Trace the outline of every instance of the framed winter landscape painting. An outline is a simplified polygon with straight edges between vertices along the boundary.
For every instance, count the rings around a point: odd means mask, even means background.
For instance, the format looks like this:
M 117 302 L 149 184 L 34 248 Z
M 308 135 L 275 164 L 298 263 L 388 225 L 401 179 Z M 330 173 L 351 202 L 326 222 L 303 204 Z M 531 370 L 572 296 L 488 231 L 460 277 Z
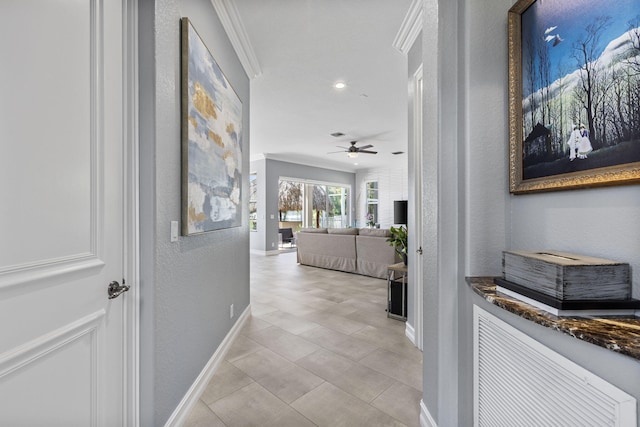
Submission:
M 192 235 L 221 229 L 241 226 L 242 150 L 242 103 L 187 17 L 181 19 L 182 112 L 182 235 Z
M 520 0 L 510 9 L 508 17 L 509 77 L 509 155 L 510 191 L 517 194 L 522 193 L 638 183 L 640 179 L 640 2 L 633 0 L 602 1 L 598 0 Z

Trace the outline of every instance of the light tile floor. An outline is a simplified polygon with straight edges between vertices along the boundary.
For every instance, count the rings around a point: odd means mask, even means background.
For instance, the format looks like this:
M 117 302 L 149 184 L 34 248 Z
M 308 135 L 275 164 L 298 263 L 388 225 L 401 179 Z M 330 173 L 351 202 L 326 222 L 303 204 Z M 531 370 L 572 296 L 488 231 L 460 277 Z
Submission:
M 386 317 L 386 281 L 357 275 L 297 265 L 295 251 L 274 256 L 251 255 L 251 316 L 247 321 L 186 422 L 187 427 L 204 426 L 246 427 L 251 426 L 350 426 L 419 426 L 419 404 L 422 392 L 422 354 L 405 336 L 405 323 Z

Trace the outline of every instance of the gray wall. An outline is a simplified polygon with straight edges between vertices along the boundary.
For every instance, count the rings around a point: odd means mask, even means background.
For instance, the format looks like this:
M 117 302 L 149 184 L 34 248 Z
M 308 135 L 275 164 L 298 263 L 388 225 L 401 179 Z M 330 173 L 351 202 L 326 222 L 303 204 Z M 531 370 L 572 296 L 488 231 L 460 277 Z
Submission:
M 245 196 L 242 227 L 223 230 L 190 237 L 180 237 L 177 243 L 169 243 L 170 220 L 180 220 L 181 207 L 180 104 L 180 18 L 188 16 L 243 102 L 243 176 L 249 176 L 249 81 L 209 0 L 157 0 L 153 2 L 140 2 L 140 146 L 141 190 L 140 207 L 141 247 L 140 392 L 141 426 L 162 426 L 170 416 L 240 315 L 249 305 L 249 255 L 248 204 Z M 229 319 L 229 306 L 233 302 L 236 315 Z M 242 187 L 243 195 L 248 195 L 248 178 Z
M 466 128 L 464 102 L 464 88 L 459 71 L 464 59 L 458 55 L 464 25 L 457 25 L 461 11 L 459 2 L 451 1 L 425 0 L 424 23 L 422 36 L 424 89 L 423 112 L 423 178 L 422 199 L 423 247 L 423 400 L 433 418 L 442 426 L 457 426 L 458 376 L 458 298 L 456 285 L 463 276 L 462 257 L 464 229 L 464 202 L 461 187 L 464 183 L 464 150 L 459 141 L 464 140 Z
M 351 199 L 349 205 L 353 207 L 355 187 L 355 174 L 351 173 L 268 159 L 263 159 L 251 162 L 251 170 L 257 172 L 258 187 L 257 199 L 258 229 L 257 233 L 251 233 L 251 249 L 266 252 L 277 250 L 278 246 L 278 193 L 280 177 L 294 178 L 326 182 L 346 185 L 351 187 Z
M 425 136 L 436 138 L 438 142 L 424 150 L 440 160 L 431 164 L 437 171 L 427 173 L 425 195 L 432 198 L 424 204 L 436 217 L 437 227 L 425 227 L 425 238 L 432 241 L 440 237 L 438 248 L 425 263 L 425 303 L 424 401 L 439 426 L 469 426 L 473 424 L 472 389 L 472 305 L 477 304 L 554 350 L 615 385 L 640 400 L 640 368 L 636 360 L 540 326 L 504 311 L 486 302 L 471 291 L 464 281 L 464 276 L 493 276 L 501 274 L 501 251 L 507 249 L 556 249 L 626 261 L 632 265 L 634 297 L 640 296 L 640 226 L 640 190 L 639 185 L 513 196 L 508 193 L 507 52 L 507 12 L 515 0 L 499 0 L 490 2 L 425 0 L 426 19 L 439 31 L 423 36 L 425 63 L 438 57 L 438 66 L 432 71 L 425 64 L 425 94 L 439 101 L 425 101 L 425 122 L 432 122 L 439 132 L 425 129 Z M 452 272 L 444 259 L 450 256 L 458 257 L 459 272 Z M 457 250 L 451 251 L 445 234 L 456 238 Z M 460 215 L 456 226 L 443 218 Z M 459 147 L 456 154 L 447 153 L 451 145 Z M 458 124 L 457 134 L 445 130 Z M 446 360 L 446 352 L 450 352 L 455 363 Z M 458 198 L 455 204 L 442 193 Z M 457 302 L 453 308 L 449 305 L 454 295 Z M 432 22 L 434 13 L 439 16 L 439 23 Z M 446 383 L 446 377 L 456 382 L 455 386 Z M 436 83 L 427 84 L 429 73 Z M 437 208 L 429 208 L 428 202 L 437 203 Z
M 470 138 L 465 143 L 469 158 L 466 196 L 473 211 L 467 212 L 469 234 L 466 243 L 468 250 L 466 275 L 490 275 L 500 271 L 500 252 L 505 249 L 524 250 L 555 249 L 629 262 L 637 273 L 633 279 L 634 297 L 640 297 L 640 258 L 636 257 L 640 250 L 640 227 L 633 226 L 640 221 L 640 190 L 637 185 L 633 186 L 569 191 L 513 196 L 508 193 L 508 164 L 507 45 L 506 41 L 507 11 L 515 1 L 503 0 L 487 4 L 467 1 L 468 37 L 464 46 L 469 59 L 467 83 Z

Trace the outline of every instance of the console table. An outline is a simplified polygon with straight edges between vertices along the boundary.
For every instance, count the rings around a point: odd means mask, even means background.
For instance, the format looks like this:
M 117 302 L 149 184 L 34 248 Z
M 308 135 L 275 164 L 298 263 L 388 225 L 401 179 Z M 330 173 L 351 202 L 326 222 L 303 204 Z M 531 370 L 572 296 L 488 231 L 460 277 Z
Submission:
M 388 266 L 387 283 L 388 298 L 387 317 L 395 319 L 405 321 L 407 320 L 407 282 L 408 268 L 403 262 Z
M 640 360 L 640 318 L 633 316 L 573 316 L 567 317 L 554 315 L 497 291 L 492 277 L 468 277 L 467 283 L 475 293 L 479 295 L 489 302 L 507 311 L 541 325 L 569 335 L 580 340 L 585 341 L 610 350 Z

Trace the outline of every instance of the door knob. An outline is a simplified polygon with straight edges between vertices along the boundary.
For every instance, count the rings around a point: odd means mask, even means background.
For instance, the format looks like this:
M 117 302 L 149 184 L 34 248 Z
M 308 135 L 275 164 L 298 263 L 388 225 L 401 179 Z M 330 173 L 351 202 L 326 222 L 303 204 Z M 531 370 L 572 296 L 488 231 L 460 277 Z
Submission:
M 123 278 L 123 284 L 121 285 L 116 281 L 112 281 L 108 286 L 108 299 L 114 299 L 130 289 L 130 286 L 125 285 L 125 281 Z

